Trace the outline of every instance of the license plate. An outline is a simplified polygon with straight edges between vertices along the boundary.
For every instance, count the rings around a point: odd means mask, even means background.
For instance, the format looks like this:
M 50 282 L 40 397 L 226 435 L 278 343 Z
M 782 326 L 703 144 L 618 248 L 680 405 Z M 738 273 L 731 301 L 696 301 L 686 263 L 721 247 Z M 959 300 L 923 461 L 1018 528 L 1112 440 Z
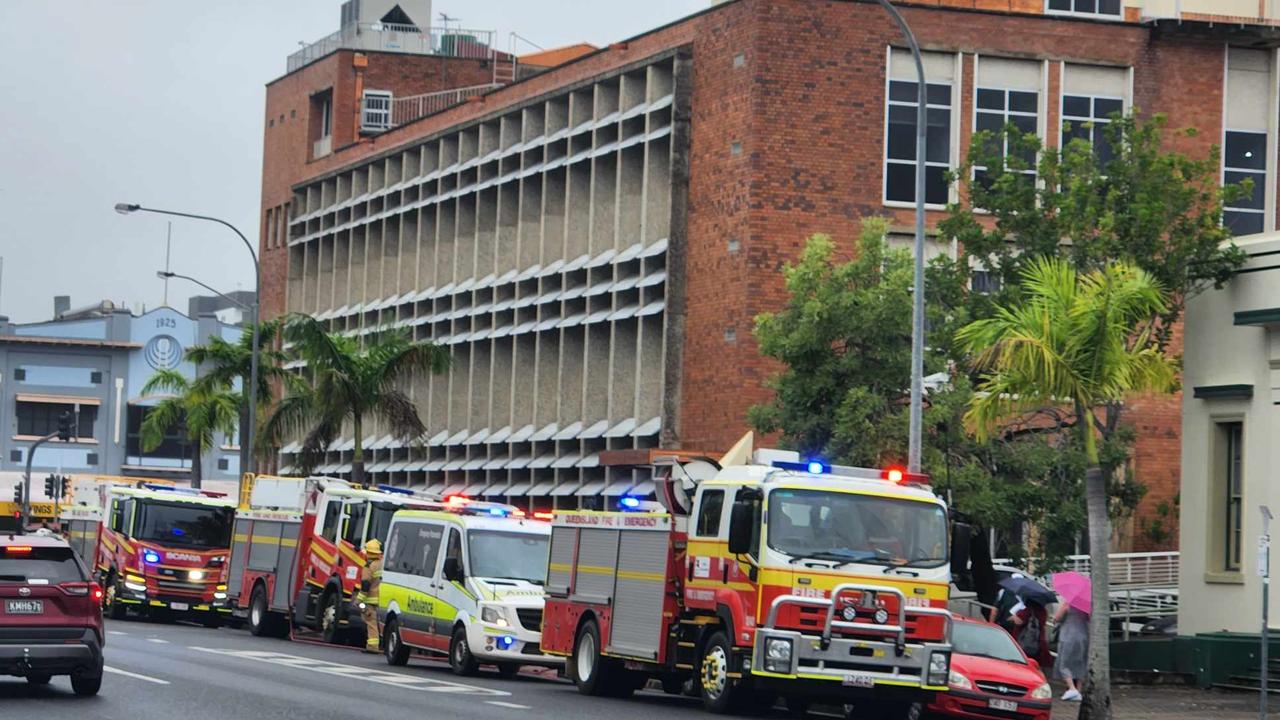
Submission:
M 43 613 L 43 600 L 6 600 L 6 614 L 26 614 L 30 615 Z
M 176 611 L 186 611 L 190 609 L 190 605 L 188 603 L 172 602 L 170 604 L 170 608 Z
M 863 674 L 849 674 L 844 677 L 842 683 L 845 687 L 866 688 L 874 688 L 874 676 Z
M 1014 712 L 1017 710 L 1018 706 L 1016 702 L 1002 699 L 992 698 L 988 701 L 989 708 L 998 710 Z

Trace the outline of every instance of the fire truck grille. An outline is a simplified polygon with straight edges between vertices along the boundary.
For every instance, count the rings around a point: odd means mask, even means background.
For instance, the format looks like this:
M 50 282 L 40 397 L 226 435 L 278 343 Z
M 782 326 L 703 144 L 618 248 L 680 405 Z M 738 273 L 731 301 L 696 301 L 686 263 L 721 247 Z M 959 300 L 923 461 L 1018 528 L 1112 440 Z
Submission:
M 1001 683 L 980 681 L 975 683 L 978 688 L 986 692 L 999 695 L 1020 697 L 1026 694 L 1028 688 Z
M 156 581 L 160 591 L 165 592 L 202 593 L 206 590 L 208 584 L 200 583 L 194 583 L 160 579 Z
M 538 608 L 518 608 L 517 613 L 520 623 L 524 628 L 529 630 L 540 631 L 542 624 L 543 610 Z
M 527 655 L 540 655 L 542 652 L 539 644 L 535 643 L 526 643 L 523 647 L 521 653 Z

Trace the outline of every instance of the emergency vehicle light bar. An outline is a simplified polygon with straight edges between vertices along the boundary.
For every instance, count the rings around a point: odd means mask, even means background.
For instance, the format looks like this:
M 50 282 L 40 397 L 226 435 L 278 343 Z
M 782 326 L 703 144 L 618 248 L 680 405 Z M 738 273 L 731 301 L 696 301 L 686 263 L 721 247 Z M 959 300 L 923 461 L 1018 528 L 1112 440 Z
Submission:
M 376 486 L 378 490 L 383 492 L 411 496 L 415 494 L 413 490 L 406 488 L 397 487 L 386 484 L 381 484 Z
M 801 472 L 818 475 L 827 475 L 875 480 L 884 480 L 901 485 L 930 485 L 928 475 L 921 473 L 911 473 L 899 467 L 880 469 L 864 468 L 829 464 L 814 460 L 801 462 L 774 460 L 771 465 L 776 468 L 796 472 Z
M 196 497 L 206 497 L 217 498 L 226 497 L 227 493 L 184 487 L 147 483 L 143 483 L 140 487 L 154 491 L 171 492 Z

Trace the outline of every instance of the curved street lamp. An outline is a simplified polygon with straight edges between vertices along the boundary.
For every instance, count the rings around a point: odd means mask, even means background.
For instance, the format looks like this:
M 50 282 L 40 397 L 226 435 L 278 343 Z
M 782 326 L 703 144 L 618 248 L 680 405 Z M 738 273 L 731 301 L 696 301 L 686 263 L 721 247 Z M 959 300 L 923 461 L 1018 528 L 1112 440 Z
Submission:
M 123 215 L 139 212 L 145 212 L 208 221 L 220 224 L 232 230 L 241 239 L 248 250 L 254 265 L 255 297 L 252 309 L 252 339 L 250 377 L 247 391 L 249 420 L 246 433 L 247 461 L 245 471 L 250 473 L 254 472 L 256 465 L 254 451 L 256 419 L 256 397 L 258 385 L 259 365 L 259 319 L 261 301 L 260 296 L 260 264 L 255 250 L 252 244 L 242 232 L 229 222 L 215 217 L 188 213 L 150 208 L 128 203 L 117 203 L 114 207 L 115 211 Z

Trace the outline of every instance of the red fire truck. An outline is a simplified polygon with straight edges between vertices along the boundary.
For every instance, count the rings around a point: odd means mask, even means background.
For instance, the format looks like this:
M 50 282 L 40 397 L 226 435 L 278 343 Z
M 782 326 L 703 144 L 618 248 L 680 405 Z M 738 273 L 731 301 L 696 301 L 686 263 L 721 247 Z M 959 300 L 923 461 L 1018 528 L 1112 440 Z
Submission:
M 340 479 L 261 476 L 247 476 L 232 538 L 227 592 L 236 615 L 246 617 L 250 631 L 256 635 L 286 636 L 295 625 L 319 631 L 328 643 L 363 638 L 364 628 L 354 598 L 359 586 L 360 569 L 364 565 L 363 544 L 371 538 L 385 543 L 392 516 L 399 508 L 435 509 L 441 506 L 434 496 L 386 486 L 365 490 Z
M 114 619 L 124 618 L 130 610 L 153 617 L 185 616 L 215 628 L 230 610 L 227 604 L 225 577 L 234 504 L 225 494 L 133 480 L 133 484 L 94 480 L 73 495 L 75 503 L 62 511 L 74 544 L 84 552 L 93 544 L 97 550 L 85 557 L 96 557 L 96 569 L 105 593 L 104 603 L 107 614 Z
M 944 503 L 917 477 L 895 470 L 835 467 L 780 451 L 752 451 L 750 434 L 719 461 L 649 451 L 648 463 L 670 469 L 658 490 L 662 505 L 621 512 L 559 511 L 553 523 L 542 639 L 543 651 L 568 657 L 568 671 L 583 694 L 625 696 L 653 677 L 674 693 L 692 679 L 707 709 L 722 714 L 783 697 L 794 711 L 815 701 L 847 707 L 856 718 L 913 718 L 935 693 L 947 690 L 950 658 L 948 514 Z

